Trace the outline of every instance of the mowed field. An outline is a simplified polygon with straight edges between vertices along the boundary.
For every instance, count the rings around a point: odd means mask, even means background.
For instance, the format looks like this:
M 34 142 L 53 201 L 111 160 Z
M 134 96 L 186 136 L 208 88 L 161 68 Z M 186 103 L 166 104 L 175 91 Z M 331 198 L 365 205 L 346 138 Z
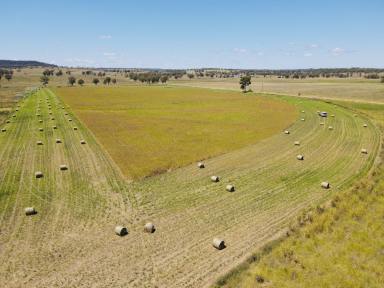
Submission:
M 382 250 L 383 245 L 384 229 L 382 223 L 382 212 L 384 208 L 384 147 L 382 143 L 378 158 L 373 168 L 367 176 L 355 182 L 352 187 L 334 196 L 326 205 L 322 205 L 325 209 L 319 209 L 305 210 L 302 217 L 298 217 L 296 224 L 291 225 L 290 236 L 270 244 L 258 251 L 251 257 L 216 282 L 215 287 L 240 287 L 244 288 L 269 287 L 289 288 L 302 287 L 312 287 L 315 282 L 317 287 L 383 287 L 384 278 Z M 384 105 L 350 102 L 341 102 L 342 105 L 369 116 L 383 131 L 384 117 Z
M 379 103 L 384 104 L 384 84 L 377 80 L 370 80 L 362 78 L 349 78 L 345 79 L 331 78 L 299 79 L 281 79 L 274 77 L 253 77 L 251 87 L 254 92 L 261 93 L 268 93 L 297 96 L 300 92 L 301 97 L 335 100 L 351 101 L 369 103 Z M 177 85 L 218 89 L 226 89 L 239 90 L 239 78 L 200 78 L 200 79 L 171 81 L 170 83 Z
M 8 124 L 2 125 L 7 131 L 0 133 L 0 192 L 0 260 L 0 283 L 6 283 L 6 287 L 122 287 L 205 287 L 240 263 L 255 250 L 283 233 L 288 224 L 305 208 L 323 202 L 344 189 L 353 181 L 366 174 L 375 160 L 380 140 L 379 130 L 367 119 L 341 107 L 317 101 L 288 98 L 281 99 L 301 110 L 297 121 L 288 128 L 291 133 L 287 135 L 281 132 L 260 141 L 207 160 L 205 169 L 198 169 L 195 164 L 151 177 L 126 183 L 113 161 L 99 144 L 103 140 L 94 136 L 59 98 L 47 88 L 26 98 Z M 227 248 L 221 251 L 214 249 L 211 243 L 213 237 L 222 237 L 226 242 Z M 112 230 L 119 224 L 128 226 L 129 235 L 119 238 Z M 143 225 L 148 221 L 155 223 L 157 231 L 153 234 L 143 234 Z M 26 218 L 23 208 L 34 205 L 39 214 Z M 316 110 L 324 110 L 336 116 L 323 119 L 317 115 Z M 320 189 L 320 181 L 330 181 L 331 190 Z M 232 193 L 225 191 L 226 184 L 234 184 L 237 190 Z M 212 183 L 209 178 L 213 175 L 220 175 L 220 182 Z M 42 170 L 44 177 L 36 180 L 33 174 Z M 297 161 L 296 154 L 304 154 L 305 161 Z M 68 171 L 59 171 L 60 164 L 68 165 Z M 369 154 L 360 154 L 361 148 L 366 148 Z M 293 141 L 300 141 L 301 146 L 295 146 Z M 61 138 L 62 143 L 56 143 L 56 138 Z M 40 139 L 44 145 L 35 145 Z M 83 139 L 87 142 L 83 145 L 79 142 Z M 259 97 L 250 93 L 248 97 Z M 218 130 L 222 122 L 217 122 Z M 54 122 L 58 129 L 53 129 Z
M 92 131 L 128 178 L 135 179 L 160 173 L 244 147 L 276 134 L 292 124 L 298 117 L 298 111 L 295 106 L 272 97 L 257 97 L 245 95 L 239 92 L 225 91 L 218 91 L 207 89 L 165 86 L 128 86 L 124 87 L 102 87 L 58 88 L 54 90 L 71 108 L 85 125 Z

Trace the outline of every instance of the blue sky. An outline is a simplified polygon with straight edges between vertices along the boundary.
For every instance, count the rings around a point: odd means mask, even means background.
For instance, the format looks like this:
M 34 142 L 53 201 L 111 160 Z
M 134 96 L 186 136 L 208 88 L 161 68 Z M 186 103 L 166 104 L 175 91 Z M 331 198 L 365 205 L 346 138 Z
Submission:
M 339 67 L 384 67 L 384 0 L 363 1 L 345 0 L 300 1 L 296 0 L 234 1 L 219 0 L 161 1 L 120 1 L 78 0 L 34 1 L 0 0 L 0 11 L 2 26 L 1 32 L 0 59 L 38 60 L 68 66 L 115 67 L 193 68 L 200 67 L 249 68 L 271 68 L 275 69 L 294 68 Z

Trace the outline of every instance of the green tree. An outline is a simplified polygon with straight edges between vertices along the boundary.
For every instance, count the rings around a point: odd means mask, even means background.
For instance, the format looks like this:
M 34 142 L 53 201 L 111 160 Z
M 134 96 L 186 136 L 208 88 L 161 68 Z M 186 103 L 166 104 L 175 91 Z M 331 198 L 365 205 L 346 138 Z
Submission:
M 384 83 L 384 76 L 382 76 L 381 79 L 381 83 Z
M 6 80 L 10 81 L 12 78 L 12 74 L 6 73 L 8 74 L 4 74 L 6 75 L 4 76 Z
M 116 78 L 113 78 L 112 81 L 113 84 L 116 84 L 117 82 Z
M 96 85 L 100 82 L 98 78 L 94 78 L 92 81 L 92 83 Z
M 41 76 L 40 81 L 45 87 L 47 85 L 49 81 L 49 77 L 47 75 L 43 75 L 44 76 Z
M 189 74 L 187 75 L 189 79 L 195 78 L 193 77 L 196 75 L 193 74 Z
M 166 83 L 168 80 L 168 76 L 166 75 L 162 75 L 160 79 L 161 83 Z
M 111 76 L 110 78 L 109 76 L 105 78 L 103 82 L 105 85 L 109 85 L 111 81 Z
M 63 74 L 62 70 L 59 70 L 58 73 L 57 71 L 55 75 L 58 76 L 62 76 Z
M 76 78 L 72 76 L 71 76 L 69 77 L 68 78 L 68 82 L 72 87 L 76 82 Z
M 251 83 L 251 76 L 245 75 L 243 76 L 241 76 L 239 84 L 240 84 L 240 88 L 242 89 L 244 93 L 247 92 L 247 88 Z
M 86 82 L 82 79 L 80 79 L 76 82 L 81 86 L 84 86 L 82 85 Z

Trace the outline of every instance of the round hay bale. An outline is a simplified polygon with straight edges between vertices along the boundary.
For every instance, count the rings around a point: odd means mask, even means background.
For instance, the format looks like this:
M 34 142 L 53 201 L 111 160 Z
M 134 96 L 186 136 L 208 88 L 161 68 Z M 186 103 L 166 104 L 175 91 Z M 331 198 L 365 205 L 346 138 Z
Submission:
M 34 215 L 38 213 L 37 212 L 34 207 L 27 207 L 26 209 L 25 207 L 25 212 L 26 216 Z
M 36 144 L 39 145 L 43 145 L 43 142 L 41 141 L 37 141 Z
M 283 132 L 286 134 L 290 134 L 290 131 L 286 130 Z
M 154 233 L 156 229 L 155 228 L 154 224 L 150 222 L 149 222 L 145 224 L 144 227 L 144 232 L 149 233 Z
M 56 143 L 62 143 L 61 139 L 57 138 L 56 141 Z
M 57 129 L 57 126 L 53 126 L 53 129 Z
M 303 111 L 302 109 L 301 113 L 305 113 L 304 109 Z
M 304 156 L 300 154 L 298 155 L 297 156 L 297 160 L 304 160 Z
M 86 144 L 86 141 L 85 140 L 81 140 L 80 143 L 82 144 Z
M 42 132 L 43 130 L 43 128 L 39 128 L 39 131 Z
M 364 154 L 368 154 L 367 149 L 361 149 L 361 153 Z
M 299 146 L 300 144 L 300 142 L 299 141 L 295 141 L 294 144 L 295 146 Z
M 60 170 L 63 171 L 68 170 L 68 167 L 65 165 L 63 164 L 59 166 Z
M 40 114 L 36 114 L 36 116 L 40 117 L 41 115 Z
M 19 109 L 15 109 L 15 111 L 19 111 Z
M 324 125 L 323 121 L 322 123 L 321 121 L 320 125 Z
M 218 176 L 211 176 L 211 181 L 214 182 L 219 182 L 220 180 Z
M 73 120 L 70 118 L 67 120 L 70 122 Z
M 201 168 L 205 168 L 205 167 L 204 163 L 200 162 L 197 164 L 198 168 L 203 169 Z
M 49 112 L 49 115 L 52 115 L 52 112 Z
M 225 241 L 221 239 L 217 238 L 214 238 L 212 243 L 213 247 L 214 247 L 219 250 L 221 250 L 225 248 L 226 247 L 225 245 Z
M 54 116 L 53 118 L 52 116 L 51 120 L 55 120 Z
M 2 132 L 6 132 L 6 129 L 4 128 L 1 129 Z
M 10 123 L 10 120 L 7 120 L 6 122 L 7 124 Z
M 37 171 L 36 173 L 35 171 L 35 178 L 42 178 L 43 177 L 43 173 L 41 171 Z
M 78 130 L 78 128 L 77 127 L 73 127 L 73 130 Z
M 333 126 L 329 126 L 328 128 L 329 130 L 333 130 Z
M 229 192 L 234 192 L 235 191 L 235 187 L 233 185 L 229 184 L 226 186 L 226 190 Z
M 325 189 L 329 189 L 330 187 L 330 186 L 329 182 L 321 182 L 321 187 Z
M 120 226 L 116 226 L 115 229 L 115 233 L 119 236 L 124 236 L 128 234 L 128 229 L 126 227 Z
M 364 126 L 366 129 L 367 125 L 368 124 L 363 124 L 363 128 Z
M 63 107 L 62 105 L 62 109 L 65 109 L 64 105 Z
M 15 118 L 16 116 L 17 115 L 13 115 L 11 116 Z
M 39 120 L 39 123 L 42 123 L 43 121 L 44 120 Z
M 68 115 L 68 113 L 64 113 L 64 115 Z
M 301 121 L 305 121 L 305 119 L 303 118 L 301 118 Z
M 331 117 L 335 117 L 335 115 L 333 114 L 331 114 Z

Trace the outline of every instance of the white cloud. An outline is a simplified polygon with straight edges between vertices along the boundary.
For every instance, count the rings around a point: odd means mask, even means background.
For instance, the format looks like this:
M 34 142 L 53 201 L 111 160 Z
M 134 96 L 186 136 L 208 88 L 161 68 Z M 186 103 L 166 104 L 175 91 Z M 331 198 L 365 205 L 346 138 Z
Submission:
M 79 65 L 80 64 L 94 64 L 94 61 L 92 60 L 76 58 L 68 58 L 64 60 L 66 62 Z
M 248 50 L 244 48 L 235 48 L 232 50 L 236 53 L 241 53 L 241 54 L 249 52 L 248 51 Z
M 309 48 L 315 49 L 319 47 L 319 45 L 314 43 L 315 44 L 311 44 L 310 43 Z
M 117 56 L 116 55 L 116 53 L 112 52 L 104 52 L 103 55 L 109 57 Z
M 305 53 L 304 55 L 305 57 L 309 57 L 313 56 L 313 54 L 308 52 L 309 53 Z
M 99 35 L 99 39 L 103 40 L 110 39 L 113 37 L 110 35 Z
M 293 56 L 296 54 L 292 51 L 286 51 L 282 53 L 286 56 Z
M 333 56 L 338 56 L 342 55 L 346 53 L 346 50 L 342 48 L 338 47 L 331 49 L 330 52 Z

